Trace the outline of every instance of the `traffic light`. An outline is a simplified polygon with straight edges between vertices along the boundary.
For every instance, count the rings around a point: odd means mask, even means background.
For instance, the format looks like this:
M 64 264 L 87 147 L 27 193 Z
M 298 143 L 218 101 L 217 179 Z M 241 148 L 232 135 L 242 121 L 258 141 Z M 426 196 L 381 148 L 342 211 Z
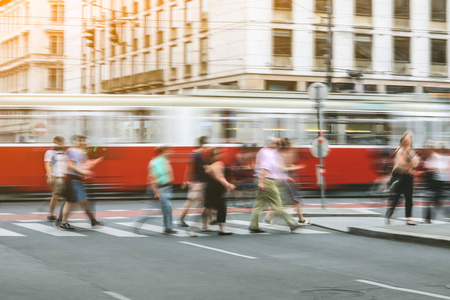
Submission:
M 86 46 L 94 49 L 95 47 L 95 28 L 90 28 L 85 30 Z
M 110 41 L 115 44 L 119 43 L 119 38 L 116 27 L 116 23 L 112 23 L 111 25 L 110 32 Z

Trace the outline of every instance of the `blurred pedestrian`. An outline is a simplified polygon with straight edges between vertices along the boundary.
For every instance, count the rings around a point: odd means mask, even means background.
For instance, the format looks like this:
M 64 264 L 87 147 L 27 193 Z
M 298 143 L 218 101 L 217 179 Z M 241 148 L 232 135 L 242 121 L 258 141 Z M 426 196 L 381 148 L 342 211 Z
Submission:
M 402 194 L 405 196 L 405 216 L 407 220 L 406 225 L 416 225 L 416 223 L 411 220 L 413 203 L 413 190 L 414 172 L 419 162 L 419 159 L 417 154 L 412 147 L 413 141 L 413 133 L 407 130 L 402 136 L 400 140 L 400 145 L 394 153 L 394 165 L 392 175 L 390 182 L 391 190 L 389 198 L 389 207 L 385 216 L 386 224 L 390 224 L 390 220 Z
M 225 165 L 222 160 L 223 151 L 217 148 L 209 149 L 210 165 L 205 165 L 207 179 L 206 184 L 204 209 L 202 213 L 202 222 L 203 224 L 202 231 L 212 231 L 208 226 L 209 217 L 212 209 L 217 209 L 217 221 L 220 229 L 218 232 L 219 235 L 229 235 L 233 234 L 225 229 L 227 209 L 227 203 L 223 196 L 227 192 L 234 190 L 235 186 L 227 181 L 225 177 Z
M 288 138 L 281 138 L 280 141 L 280 146 L 279 151 L 283 165 L 280 166 L 281 170 L 287 174 L 285 180 L 281 181 L 279 188 L 283 192 L 280 194 L 286 196 L 282 198 L 287 205 L 292 203 L 297 213 L 299 223 L 305 225 L 310 225 L 312 224 L 310 220 L 304 218 L 302 211 L 303 200 L 300 192 L 296 185 L 294 178 L 294 172 L 304 168 L 304 165 L 294 165 L 293 163 L 295 160 L 295 154 L 292 150 L 291 143 Z M 271 223 L 271 217 L 274 211 L 269 211 L 265 218 L 265 223 Z
M 167 156 L 169 152 L 169 148 L 166 146 L 160 146 L 155 149 L 155 157 L 149 162 L 148 169 L 148 184 L 150 188 L 154 193 L 154 197 L 158 200 L 163 214 L 164 234 L 174 234 L 178 232 L 173 229 L 173 224 L 172 205 L 171 201 L 172 195 L 172 191 L 173 171 Z M 139 227 L 144 221 L 138 219 L 137 222 Z
M 61 136 L 55 136 L 53 140 L 54 144 L 54 147 L 46 151 L 44 155 L 44 166 L 46 173 L 47 180 L 47 184 L 52 188 L 52 193 L 49 210 L 49 214 L 47 217 L 47 221 L 54 221 L 57 219 L 54 213 L 57 204 L 60 197 L 63 195 L 65 187 L 64 179 L 67 171 L 67 157 L 65 153 L 64 144 L 64 138 Z
M 178 225 L 184 227 L 190 227 L 185 221 L 185 218 L 188 213 L 190 208 L 200 206 L 204 201 L 204 195 L 207 178 L 204 166 L 208 164 L 206 157 L 207 156 L 205 145 L 207 142 L 207 136 L 201 136 L 198 140 L 198 148 L 191 153 L 190 161 L 187 166 L 185 173 L 185 176 L 182 188 L 188 187 L 187 199 L 183 206 L 183 210 L 178 221 Z M 216 223 L 211 213 L 209 217 L 210 222 L 212 225 Z
M 429 200 L 424 210 L 424 224 L 431 224 L 432 214 L 432 205 L 436 208 L 440 208 L 440 201 L 443 195 L 446 182 L 446 178 L 448 175 L 448 157 L 436 153 L 436 144 L 431 141 L 427 141 L 424 148 L 424 160 L 425 158 L 424 166 L 426 177 L 426 187 L 429 194 Z
M 97 221 L 90 207 L 90 203 L 87 201 L 87 197 L 84 185 L 84 180 L 93 176 L 91 169 L 103 159 L 102 157 L 94 160 L 89 160 L 86 154 L 87 146 L 86 137 L 81 135 L 77 135 L 73 137 L 74 146 L 69 148 L 66 153 L 68 160 L 67 159 L 68 172 L 66 178 L 66 201 L 64 204 L 62 219 L 57 226 L 63 230 L 75 230 L 67 221 L 71 210 L 74 203 L 78 203 L 83 208 L 90 220 L 93 228 L 103 225 L 101 222 Z
M 260 216 L 263 211 L 266 204 L 270 205 L 274 211 L 273 215 L 283 218 L 292 231 L 296 230 L 299 226 L 293 217 L 283 211 L 282 204 L 278 188 L 277 183 L 286 179 L 286 175 L 282 172 L 281 168 L 283 164 L 281 156 L 278 150 L 280 146 L 280 140 L 273 138 L 269 138 L 267 147 L 262 148 L 257 155 L 256 164 L 256 168 L 258 179 L 258 188 L 256 192 L 256 198 L 251 217 L 251 221 L 249 229 L 251 233 L 264 233 L 265 231 L 259 228 L 259 220 Z

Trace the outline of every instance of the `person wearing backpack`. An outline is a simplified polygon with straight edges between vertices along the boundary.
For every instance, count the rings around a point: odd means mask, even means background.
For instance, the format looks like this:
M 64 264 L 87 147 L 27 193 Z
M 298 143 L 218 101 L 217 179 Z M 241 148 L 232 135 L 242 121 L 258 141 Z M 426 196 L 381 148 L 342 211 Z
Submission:
M 65 153 L 64 144 L 64 138 L 61 136 L 55 136 L 53 140 L 54 144 L 54 147 L 46 151 L 44 155 L 44 166 L 46 173 L 47 180 L 47 184 L 52 188 L 52 193 L 49 210 L 49 214 L 47 217 L 47 221 L 55 221 L 56 217 L 54 214 L 55 209 L 59 199 L 63 195 L 65 188 L 64 180 L 67 169 L 67 157 Z

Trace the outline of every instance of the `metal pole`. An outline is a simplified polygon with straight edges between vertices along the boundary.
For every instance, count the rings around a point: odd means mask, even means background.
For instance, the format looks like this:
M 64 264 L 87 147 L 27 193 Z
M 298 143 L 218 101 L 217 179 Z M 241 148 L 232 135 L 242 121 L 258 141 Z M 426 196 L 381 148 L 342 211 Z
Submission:
M 326 204 L 325 197 L 324 183 L 324 179 L 322 175 L 322 171 L 324 167 L 324 160 L 322 154 L 322 144 L 320 140 L 319 139 L 318 147 L 318 151 L 320 162 L 319 160 L 318 170 L 319 186 L 321 190 L 321 203 L 322 209 L 325 209 Z M 317 97 L 316 101 L 317 107 L 317 112 L 318 132 L 318 136 L 321 137 L 323 136 L 322 130 L 323 126 L 322 119 L 322 106 L 323 106 L 321 97 L 319 91 L 319 86 L 317 86 L 316 89 L 316 93 Z
M 327 29 L 328 27 L 327 36 L 327 50 L 326 69 L 326 82 L 329 91 L 332 91 L 332 5 L 331 7 L 332 0 L 328 0 L 327 3 L 327 10 L 328 22 Z

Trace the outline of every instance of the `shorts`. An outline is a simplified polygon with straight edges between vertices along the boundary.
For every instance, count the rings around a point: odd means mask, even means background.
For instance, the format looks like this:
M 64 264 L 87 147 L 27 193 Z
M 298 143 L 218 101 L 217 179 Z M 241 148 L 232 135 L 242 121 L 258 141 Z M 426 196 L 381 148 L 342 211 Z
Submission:
M 52 186 L 52 192 L 53 194 L 62 195 L 65 189 L 64 177 L 54 177 L 53 183 Z
M 76 202 L 80 200 L 87 200 L 86 193 L 83 181 L 80 179 L 71 179 L 67 182 L 66 193 L 66 200 L 69 202 Z
M 206 183 L 202 182 L 197 182 L 189 184 L 189 188 L 187 196 L 187 199 L 193 201 L 199 201 L 203 202 L 204 200 L 204 196 L 206 185 Z

